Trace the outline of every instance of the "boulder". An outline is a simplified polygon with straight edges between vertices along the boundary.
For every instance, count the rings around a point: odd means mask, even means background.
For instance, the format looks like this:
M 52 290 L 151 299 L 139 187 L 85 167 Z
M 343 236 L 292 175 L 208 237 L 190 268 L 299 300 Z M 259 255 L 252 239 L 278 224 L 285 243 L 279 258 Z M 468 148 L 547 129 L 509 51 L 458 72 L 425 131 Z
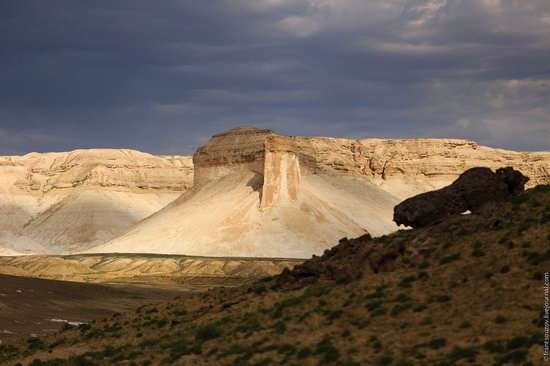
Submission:
M 477 210 L 484 204 L 491 201 L 499 201 L 523 191 L 526 183 L 529 179 L 520 172 L 510 167 L 500 168 L 494 172 L 490 169 L 485 167 L 476 167 L 468 170 L 461 174 L 458 179 L 450 185 L 435 191 L 423 193 L 405 200 L 394 208 L 394 221 L 399 225 L 404 225 L 414 227 L 421 227 L 433 224 L 449 216 L 463 213 L 467 211 L 473 212 Z

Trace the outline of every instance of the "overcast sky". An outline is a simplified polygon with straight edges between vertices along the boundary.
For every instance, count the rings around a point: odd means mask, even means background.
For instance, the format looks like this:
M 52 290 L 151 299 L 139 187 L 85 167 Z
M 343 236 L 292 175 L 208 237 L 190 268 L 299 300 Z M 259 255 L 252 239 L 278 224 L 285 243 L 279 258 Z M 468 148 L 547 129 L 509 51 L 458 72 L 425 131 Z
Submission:
M 239 0 L 65 0 L 0 0 L 0 154 L 20 154 L 32 151 L 58 151 L 94 147 L 124 147 L 165 154 L 189 154 L 213 134 L 244 123 L 293 135 L 322 135 L 356 138 L 379 137 L 448 137 L 473 139 L 485 145 L 521 150 L 550 150 L 550 1 L 546 0 Z

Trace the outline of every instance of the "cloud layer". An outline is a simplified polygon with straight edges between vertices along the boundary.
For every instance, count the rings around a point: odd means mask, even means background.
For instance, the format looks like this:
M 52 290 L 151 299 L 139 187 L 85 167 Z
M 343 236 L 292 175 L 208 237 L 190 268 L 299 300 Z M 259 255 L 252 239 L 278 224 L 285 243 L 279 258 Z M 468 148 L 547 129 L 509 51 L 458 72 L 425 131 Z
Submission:
M 144 0 L 79 0 L 27 1 L 5 0 L 0 9 L 0 154 L 17 154 L 32 151 L 66 150 L 82 147 L 129 147 L 157 153 L 188 154 L 212 134 L 242 123 L 272 128 L 284 134 L 324 135 L 348 137 L 456 137 L 473 139 L 488 145 L 523 150 L 550 150 L 550 3 L 546 0 L 515 1 L 497 0 L 462 1 L 458 0 L 231 0 L 167 0 L 160 2 Z

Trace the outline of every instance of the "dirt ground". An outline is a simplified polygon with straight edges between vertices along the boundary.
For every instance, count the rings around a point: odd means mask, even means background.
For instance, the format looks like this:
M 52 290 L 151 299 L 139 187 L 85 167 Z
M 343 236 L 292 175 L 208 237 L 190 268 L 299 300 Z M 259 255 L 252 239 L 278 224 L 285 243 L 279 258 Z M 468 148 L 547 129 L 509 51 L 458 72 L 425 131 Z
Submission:
M 44 335 L 57 331 L 68 322 L 86 323 L 91 321 L 109 317 L 116 313 L 130 310 L 146 304 L 150 304 L 171 299 L 191 289 L 184 287 L 171 287 L 166 289 L 147 287 L 140 287 L 133 285 L 101 285 L 13 276 L 5 275 L 0 275 L 0 343 L 9 344 L 21 339 Z

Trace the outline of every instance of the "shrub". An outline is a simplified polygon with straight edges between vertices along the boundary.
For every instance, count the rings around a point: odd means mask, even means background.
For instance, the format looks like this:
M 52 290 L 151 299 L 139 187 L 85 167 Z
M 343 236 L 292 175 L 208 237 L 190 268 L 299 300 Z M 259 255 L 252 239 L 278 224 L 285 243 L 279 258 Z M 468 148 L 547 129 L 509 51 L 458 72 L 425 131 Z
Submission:
M 201 342 L 203 341 L 207 341 L 218 337 L 222 335 L 219 329 L 215 326 L 210 324 L 211 325 L 205 325 L 201 326 L 196 329 L 195 338 L 196 340 Z
M 477 354 L 477 351 L 472 348 L 468 348 L 468 347 L 464 348 L 456 346 L 455 346 L 449 355 L 449 358 L 453 360 L 457 360 L 464 359 L 473 360 Z
M 425 310 L 428 309 L 428 306 L 424 304 L 420 304 L 413 308 L 413 311 L 416 312 L 420 312 Z
M 446 264 L 459 260 L 461 257 L 460 253 L 456 253 L 451 255 L 442 257 L 440 260 L 440 264 Z
M 410 308 L 412 306 L 409 304 L 396 304 L 392 309 L 390 314 L 394 317 L 398 316 L 401 312 L 406 310 Z
M 511 350 L 514 349 L 519 348 L 521 347 L 529 344 L 529 337 L 519 336 L 510 340 L 507 345 L 507 349 Z
M 285 333 L 287 329 L 286 323 L 282 321 L 278 321 L 274 326 L 276 333 L 281 334 Z
M 510 352 L 504 356 L 500 358 L 500 362 L 504 364 L 509 363 L 518 364 L 522 362 L 526 359 L 528 353 L 528 349 L 517 349 Z
M 376 359 L 376 364 L 379 365 L 390 365 L 393 361 L 393 356 L 389 355 L 383 355 Z
M 27 340 L 27 346 L 28 350 L 32 351 L 45 348 L 44 347 L 44 344 L 41 339 L 37 338 L 31 338 Z
M 377 290 L 375 291 L 370 293 L 366 295 L 366 299 L 373 299 L 380 298 L 384 296 L 384 293 L 381 291 Z
M 447 302 L 451 300 L 451 297 L 447 295 L 434 295 L 429 298 L 429 302 L 438 302 L 442 303 Z
M 432 339 L 427 345 L 429 348 L 437 350 L 447 345 L 447 339 L 445 338 L 434 338 L 436 339 Z
M 427 272 L 425 271 L 420 271 L 419 273 L 418 271 L 417 278 L 420 279 L 427 278 L 429 276 Z
M 340 357 L 340 353 L 339 353 L 338 349 L 333 346 L 329 338 L 325 338 L 318 343 L 315 350 L 315 354 L 322 355 L 321 359 L 322 363 L 328 363 L 337 361 Z
M 408 276 L 403 278 L 402 278 L 400 282 L 399 281 L 399 286 L 403 288 L 409 288 L 411 287 L 411 283 L 417 280 L 416 276 Z
M 382 301 L 375 301 L 365 304 L 365 308 L 370 311 L 373 311 L 377 309 L 382 305 Z
M 501 315 L 497 315 L 494 320 L 494 322 L 498 324 L 502 324 L 506 322 L 507 322 L 507 318 Z
M 500 273 L 506 273 L 510 272 L 510 266 L 506 264 L 504 266 L 500 267 Z
M 277 318 L 282 316 L 282 313 L 285 308 L 292 307 L 300 304 L 304 302 L 307 298 L 307 296 L 297 296 L 299 297 L 288 298 L 278 303 L 275 307 L 275 311 L 273 315 L 273 317 Z
M 457 236 L 465 236 L 469 234 L 469 231 L 468 230 L 464 228 L 460 228 L 456 233 Z
M 470 328 L 471 327 L 471 323 L 468 321 L 464 321 L 460 324 L 459 328 L 462 329 Z
M 0 361 L 2 361 L 7 360 L 16 356 L 19 354 L 19 350 L 16 346 L 10 345 L 0 344 Z
M 491 340 L 484 343 L 483 346 L 484 349 L 491 353 L 496 353 L 501 354 L 505 351 L 505 347 L 503 346 L 502 342 L 493 340 Z
M 418 267 L 420 269 L 428 269 L 426 268 L 430 267 L 430 263 L 426 261 L 425 261 L 421 263 L 420 263 Z
M 274 278 L 271 276 L 265 276 L 267 277 L 263 277 L 258 280 L 258 282 L 269 282 Z
M 371 312 L 371 317 L 375 317 L 385 315 L 387 313 L 387 309 L 381 307 Z
M 325 315 L 328 322 L 330 323 L 336 319 L 338 319 L 344 312 L 343 310 L 339 309 L 336 310 L 327 312 Z
M 475 257 L 480 257 L 485 256 L 485 252 L 480 249 L 474 249 L 472 252 L 472 256 Z
M 307 347 L 303 347 L 298 353 L 298 359 L 303 359 L 309 357 L 313 353 L 311 349 L 312 348 Z
M 396 362 L 395 366 L 414 366 L 414 365 L 411 361 L 404 359 L 402 359 Z
M 406 294 L 399 294 L 395 299 L 395 301 L 400 302 L 406 302 L 411 301 L 411 297 Z
M 420 325 L 428 325 L 433 324 L 433 318 L 428 316 L 429 317 L 426 317 L 420 321 Z
M 259 295 L 260 294 L 261 294 L 267 291 L 267 288 L 266 287 L 262 285 L 262 286 L 255 287 L 253 290 L 254 293 Z

